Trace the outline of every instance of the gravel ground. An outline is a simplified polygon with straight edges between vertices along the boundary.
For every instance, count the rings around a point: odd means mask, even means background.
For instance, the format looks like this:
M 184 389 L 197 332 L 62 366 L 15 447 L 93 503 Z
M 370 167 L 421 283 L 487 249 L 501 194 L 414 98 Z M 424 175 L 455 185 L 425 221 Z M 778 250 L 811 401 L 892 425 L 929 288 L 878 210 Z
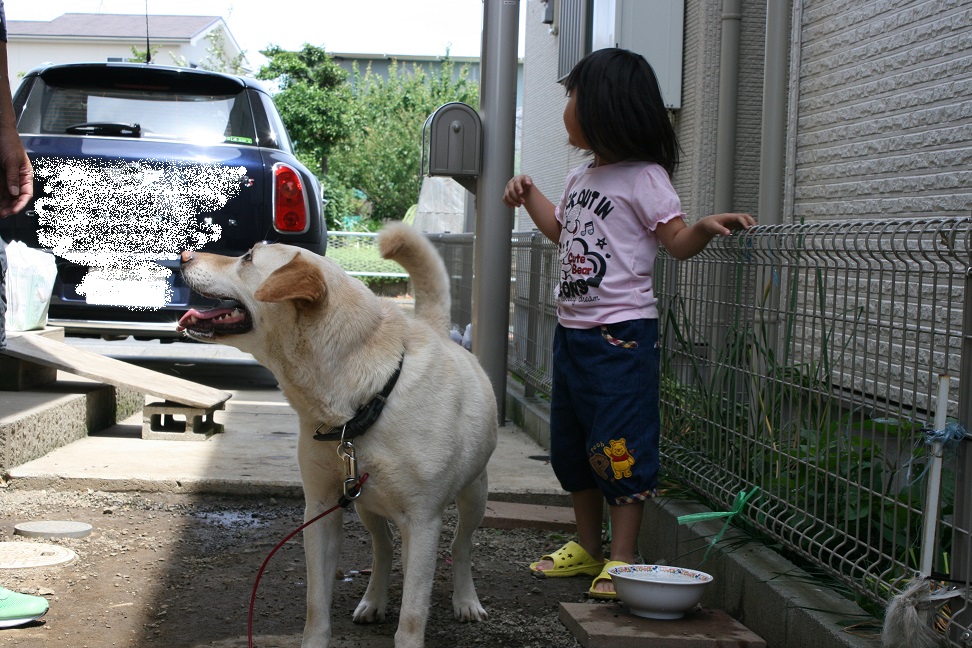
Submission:
M 74 648 L 246 646 L 249 601 L 257 572 L 271 549 L 302 522 L 302 501 L 267 497 L 238 498 L 165 494 L 36 491 L 8 488 L 0 490 L 0 541 L 40 542 L 68 547 L 78 554 L 74 561 L 59 566 L 22 569 L 0 569 L 0 585 L 25 593 L 42 595 L 51 602 L 45 618 L 28 626 L 0 630 L 0 645 L 11 648 L 70 646 Z M 510 648 L 574 648 L 580 645 L 557 619 L 559 602 L 583 602 L 587 579 L 540 580 L 529 575 L 527 564 L 565 541 L 561 534 L 529 529 L 507 530 L 479 529 L 474 557 L 477 591 L 491 618 L 483 623 L 461 624 L 452 619 L 449 544 L 456 519 L 447 512 L 427 631 L 428 648 L 454 648 L 458 646 L 504 646 Z M 332 613 L 334 624 L 332 645 L 336 648 L 392 647 L 401 595 L 401 567 L 396 564 L 386 622 L 373 625 L 354 625 L 350 617 L 366 586 L 371 559 L 369 539 L 356 514 L 345 514 L 345 536 Z M 298 534 L 272 557 L 260 583 L 253 621 L 255 647 L 299 647 L 304 618 L 305 570 L 301 538 Z M 27 538 L 13 534 L 15 523 L 42 520 L 67 520 L 90 523 L 95 529 L 87 538 L 51 540 Z

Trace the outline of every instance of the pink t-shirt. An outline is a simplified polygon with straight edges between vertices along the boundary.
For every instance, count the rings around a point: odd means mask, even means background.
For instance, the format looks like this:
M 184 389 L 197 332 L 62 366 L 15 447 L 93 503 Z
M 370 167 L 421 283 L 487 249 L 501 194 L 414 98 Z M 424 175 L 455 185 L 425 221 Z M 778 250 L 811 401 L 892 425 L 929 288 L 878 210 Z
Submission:
M 571 171 L 555 215 L 562 227 L 558 249 L 560 263 L 556 289 L 559 322 L 567 328 L 587 328 L 626 320 L 658 317 L 652 274 L 659 244 L 655 231 L 658 224 L 684 216 L 679 199 L 664 168 L 654 163 L 635 161 L 593 167 L 587 163 Z

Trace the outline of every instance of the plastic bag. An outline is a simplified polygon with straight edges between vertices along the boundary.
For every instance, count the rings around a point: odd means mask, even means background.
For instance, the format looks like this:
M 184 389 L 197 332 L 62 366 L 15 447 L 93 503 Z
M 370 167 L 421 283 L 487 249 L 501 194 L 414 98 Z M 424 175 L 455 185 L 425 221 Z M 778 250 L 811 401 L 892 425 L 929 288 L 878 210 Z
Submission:
M 47 323 L 47 318 L 57 271 L 54 256 L 49 253 L 33 249 L 18 241 L 13 241 L 5 247 L 8 264 L 6 279 L 6 296 L 7 300 L 6 329 L 14 331 L 26 331 L 44 328 Z

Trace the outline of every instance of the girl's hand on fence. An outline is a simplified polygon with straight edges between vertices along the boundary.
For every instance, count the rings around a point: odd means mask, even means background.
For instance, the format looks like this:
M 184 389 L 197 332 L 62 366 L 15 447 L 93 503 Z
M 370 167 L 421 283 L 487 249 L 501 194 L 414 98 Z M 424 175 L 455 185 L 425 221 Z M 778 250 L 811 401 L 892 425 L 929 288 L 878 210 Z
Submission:
M 756 221 L 751 215 L 743 213 L 722 213 L 711 215 L 703 219 L 698 223 L 704 230 L 713 236 L 729 236 L 733 230 L 748 229 L 756 225 Z

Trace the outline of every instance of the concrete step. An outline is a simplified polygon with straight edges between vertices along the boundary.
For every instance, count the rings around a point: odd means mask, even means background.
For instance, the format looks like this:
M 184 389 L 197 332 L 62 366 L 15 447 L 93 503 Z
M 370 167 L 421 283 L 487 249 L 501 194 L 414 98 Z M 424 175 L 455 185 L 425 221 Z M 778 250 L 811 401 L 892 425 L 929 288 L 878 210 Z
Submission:
M 8 473 L 10 469 L 43 456 L 66 445 L 112 426 L 142 409 L 144 398 L 140 393 L 111 386 L 59 372 L 57 381 L 28 391 L 0 391 L 0 475 Z
M 543 529 L 568 533 L 576 533 L 576 525 L 573 509 L 569 507 L 526 503 L 494 501 L 490 500 L 487 504 L 486 514 L 482 523 L 483 527 L 502 529 L 527 528 Z
M 766 641 L 721 610 L 702 609 L 691 612 L 681 619 L 671 620 L 660 620 L 644 618 L 632 615 L 620 603 L 561 603 L 559 610 L 559 618 L 584 648 L 639 648 L 647 646 L 654 648 L 718 648 L 729 646 L 740 648 L 766 648 Z

